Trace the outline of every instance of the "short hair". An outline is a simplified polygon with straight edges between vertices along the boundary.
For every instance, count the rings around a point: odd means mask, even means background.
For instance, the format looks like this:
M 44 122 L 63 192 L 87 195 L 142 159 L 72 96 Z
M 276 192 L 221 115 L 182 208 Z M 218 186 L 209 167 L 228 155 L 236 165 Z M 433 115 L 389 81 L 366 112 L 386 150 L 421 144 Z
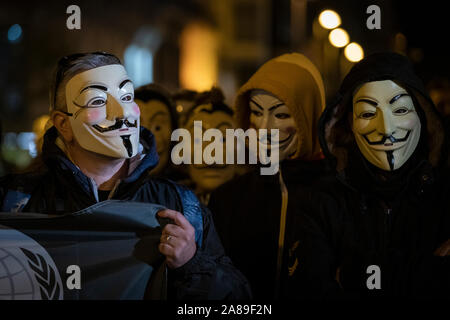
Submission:
M 177 92 L 172 95 L 172 99 L 175 101 L 182 100 L 190 101 L 194 102 L 199 92 L 193 90 L 185 89 L 180 90 L 182 91 Z
M 214 87 L 209 91 L 202 92 L 197 94 L 196 98 L 194 100 L 194 104 L 186 114 L 184 120 L 184 124 L 185 126 L 194 113 L 201 112 L 206 112 L 211 114 L 212 113 L 221 111 L 228 115 L 233 116 L 234 113 L 232 109 L 224 102 L 225 98 L 221 89 L 217 87 Z M 203 105 L 211 104 L 211 109 L 204 108 Z
M 80 73 L 89 70 L 99 67 L 116 64 L 121 64 L 121 60 L 114 55 L 104 52 L 94 52 L 90 53 L 78 53 L 66 56 L 59 60 L 53 78 L 50 90 L 50 111 L 58 110 L 61 111 L 67 111 L 65 91 L 65 87 L 67 83 L 71 78 Z
M 172 130 L 176 129 L 178 126 L 178 116 L 176 112 L 176 106 L 174 101 L 171 96 L 170 92 L 162 86 L 154 83 L 148 84 L 140 87 L 135 90 L 134 98 L 142 101 L 147 102 L 151 100 L 156 100 L 161 102 L 167 106 L 170 116 L 171 120 Z M 140 106 L 141 111 L 141 115 L 145 113 L 144 107 Z

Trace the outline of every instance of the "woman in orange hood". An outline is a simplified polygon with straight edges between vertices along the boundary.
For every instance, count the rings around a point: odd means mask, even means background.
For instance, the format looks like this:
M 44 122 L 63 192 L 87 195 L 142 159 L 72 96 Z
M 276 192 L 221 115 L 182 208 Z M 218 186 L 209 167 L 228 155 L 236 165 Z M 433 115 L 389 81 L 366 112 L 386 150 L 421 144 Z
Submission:
M 317 132 L 318 122 L 325 105 L 324 85 L 320 73 L 308 58 L 298 53 L 283 54 L 266 62 L 240 89 L 237 95 L 235 107 L 235 115 L 238 129 L 279 129 L 279 141 L 272 141 L 266 137 L 259 137 L 259 145 L 268 149 L 277 147 L 279 151 L 279 171 L 273 175 L 262 175 L 258 168 L 224 185 L 212 194 L 209 206 L 213 213 L 216 225 L 226 250 L 236 265 L 249 278 L 255 298 L 284 298 L 292 295 L 286 291 L 286 282 L 295 272 L 298 262 L 295 256 L 290 256 L 291 249 L 296 246 L 296 239 L 292 239 L 294 233 L 289 226 L 289 222 L 309 188 L 318 177 L 324 174 L 324 166 Z

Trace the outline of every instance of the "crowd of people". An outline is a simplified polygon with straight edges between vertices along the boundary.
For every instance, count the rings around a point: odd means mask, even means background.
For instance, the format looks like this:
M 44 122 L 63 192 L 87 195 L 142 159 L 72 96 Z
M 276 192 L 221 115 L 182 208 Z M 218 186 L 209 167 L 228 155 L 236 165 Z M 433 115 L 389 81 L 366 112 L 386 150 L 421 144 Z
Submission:
M 124 200 L 159 204 L 165 207 L 158 215 L 172 220 L 162 231 L 159 252 L 165 256 L 170 273 L 171 297 L 175 299 L 251 299 L 364 298 L 390 297 L 450 298 L 450 219 L 447 126 L 408 59 L 402 55 L 387 52 L 370 55 L 354 65 L 342 82 L 339 90 L 327 104 L 322 75 L 307 57 L 298 53 L 283 54 L 264 63 L 237 92 L 234 106 L 227 105 L 221 89 L 217 87 L 205 92 L 184 91 L 172 93 L 156 83 L 135 88 L 119 59 L 109 53 L 95 52 L 64 57 L 59 61 L 51 91 L 51 110 L 39 146 L 39 156 L 27 172 L 4 175 L 0 181 L 0 197 L 1 211 L 59 214 L 74 212 L 106 200 Z M 197 163 L 178 165 L 171 162 L 172 132 L 179 127 L 193 133 L 195 121 L 202 121 L 203 129 L 218 128 L 224 135 L 227 129 L 278 129 L 278 141 L 271 141 L 268 135 L 259 139 L 259 148 L 279 151 L 278 170 L 274 175 L 261 175 L 259 168 L 264 164 Z M 381 275 L 370 286 L 371 272 L 374 265 Z M 193 220 L 185 214 L 194 210 L 199 220 Z

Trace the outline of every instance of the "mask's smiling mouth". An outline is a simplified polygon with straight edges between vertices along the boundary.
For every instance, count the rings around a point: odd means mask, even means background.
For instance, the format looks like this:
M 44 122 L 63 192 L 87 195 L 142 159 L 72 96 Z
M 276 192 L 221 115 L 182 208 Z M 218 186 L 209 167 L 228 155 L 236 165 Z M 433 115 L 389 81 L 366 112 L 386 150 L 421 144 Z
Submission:
M 98 131 L 102 133 L 111 131 L 116 130 L 123 131 L 127 131 L 129 127 L 130 128 L 137 128 L 137 120 L 133 120 L 135 121 L 133 123 L 129 121 L 126 119 L 116 119 L 116 121 L 114 125 L 106 127 L 102 127 L 96 124 L 91 127 L 93 127 Z M 124 125 L 128 128 L 122 128 L 123 126 Z
M 287 145 L 294 135 L 295 134 L 290 134 L 284 139 L 280 141 L 277 142 L 279 143 L 272 143 L 270 134 L 268 135 L 259 140 L 260 143 L 268 147 L 274 147 L 278 145 L 280 148 L 284 145 Z
M 403 138 L 396 138 L 392 135 L 388 136 L 383 136 L 382 140 L 376 141 L 370 141 L 367 136 L 368 135 L 363 135 L 364 138 L 366 142 L 370 145 L 372 149 L 383 151 L 399 149 L 405 145 L 408 139 L 411 132 L 409 130 Z

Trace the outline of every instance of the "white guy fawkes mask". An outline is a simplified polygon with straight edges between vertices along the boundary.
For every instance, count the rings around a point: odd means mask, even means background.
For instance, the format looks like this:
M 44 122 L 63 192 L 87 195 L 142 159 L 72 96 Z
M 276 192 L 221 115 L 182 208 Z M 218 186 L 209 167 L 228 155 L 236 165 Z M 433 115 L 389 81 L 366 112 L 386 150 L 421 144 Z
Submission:
M 414 151 L 418 144 L 421 130 L 421 124 L 412 99 L 406 90 L 390 80 L 384 80 L 365 83 L 355 93 L 353 99 L 353 130 L 357 144 L 361 152 L 368 161 L 374 165 L 386 171 L 392 171 L 398 169 L 407 161 Z
M 258 89 L 256 90 L 252 90 L 249 104 L 251 113 L 250 116 L 250 126 L 258 130 L 261 129 L 268 129 L 267 135 L 259 137 L 261 144 L 269 149 L 275 147 L 270 140 L 271 135 L 269 129 L 279 129 L 279 160 L 280 162 L 290 157 L 296 153 L 298 145 L 298 134 L 296 124 L 294 119 L 291 115 L 289 108 L 280 100 L 272 94 L 266 91 Z
M 123 66 L 117 64 L 94 68 L 80 73 L 71 78 L 66 85 L 66 102 L 69 115 L 71 114 L 70 121 L 74 135 L 81 147 L 90 151 L 115 158 L 130 158 L 137 154 L 139 143 L 139 124 L 140 111 L 138 106 L 134 101 L 134 88 Z

